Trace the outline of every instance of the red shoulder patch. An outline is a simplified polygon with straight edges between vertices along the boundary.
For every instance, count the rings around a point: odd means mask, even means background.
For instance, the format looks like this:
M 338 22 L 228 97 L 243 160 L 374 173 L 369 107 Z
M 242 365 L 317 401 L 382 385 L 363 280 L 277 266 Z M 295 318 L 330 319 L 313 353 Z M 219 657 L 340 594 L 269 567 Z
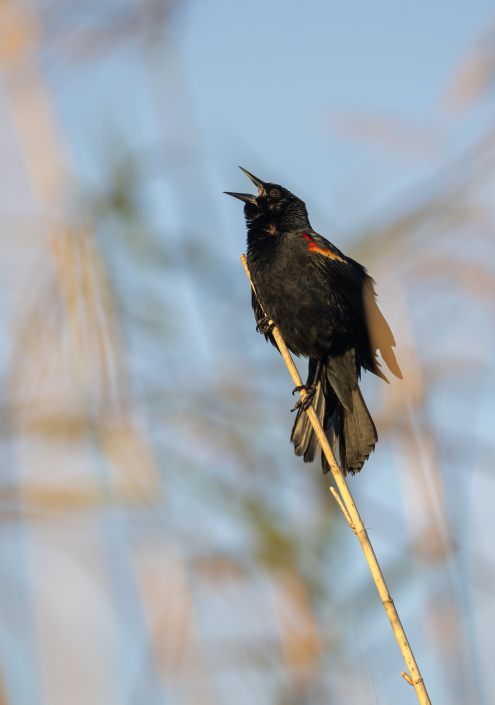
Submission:
M 342 262 L 346 262 L 342 258 L 331 250 L 322 248 L 318 246 L 310 236 L 306 234 L 303 234 L 303 237 L 309 241 L 308 250 L 313 253 L 315 252 L 331 259 L 334 259 Z

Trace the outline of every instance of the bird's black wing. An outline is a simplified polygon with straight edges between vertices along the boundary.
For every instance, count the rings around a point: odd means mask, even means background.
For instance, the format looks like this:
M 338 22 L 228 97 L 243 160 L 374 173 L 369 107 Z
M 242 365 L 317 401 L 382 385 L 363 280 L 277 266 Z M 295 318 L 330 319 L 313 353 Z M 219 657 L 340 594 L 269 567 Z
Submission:
M 367 327 L 371 357 L 375 373 L 379 376 L 388 381 L 380 370 L 375 351 L 380 350 L 383 359 L 393 374 L 402 380 L 402 375 L 393 350 L 395 346 L 395 339 L 387 323 L 376 302 L 376 293 L 374 289 L 374 282 L 362 265 L 346 256 L 324 237 L 312 232 L 310 236 L 314 245 L 310 243 L 309 248 L 315 258 L 314 263 L 325 272 L 331 282 L 335 284 Z

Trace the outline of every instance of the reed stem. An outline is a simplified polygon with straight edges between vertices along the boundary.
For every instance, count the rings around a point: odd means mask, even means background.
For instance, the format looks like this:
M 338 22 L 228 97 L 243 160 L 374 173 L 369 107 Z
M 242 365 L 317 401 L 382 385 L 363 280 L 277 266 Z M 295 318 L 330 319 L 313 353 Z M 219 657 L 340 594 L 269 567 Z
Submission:
M 358 538 L 369 566 L 377 588 L 408 669 L 410 673 L 400 672 L 405 680 L 414 687 L 419 701 L 423 705 L 431 705 L 424 683 L 398 614 L 368 536 L 341 469 L 337 463 L 325 434 L 312 405 L 306 411 L 328 462 L 342 499 L 339 498 L 334 488 L 330 488 L 345 516 L 350 526 Z M 295 385 L 299 387 L 303 384 L 295 365 L 284 341 L 276 325 L 271 332 L 288 368 Z M 245 255 L 241 255 L 241 260 L 254 292 L 257 297 L 255 288 L 251 279 Z M 306 395 L 306 390 L 302 389 L 299 396 L 304 399 Z

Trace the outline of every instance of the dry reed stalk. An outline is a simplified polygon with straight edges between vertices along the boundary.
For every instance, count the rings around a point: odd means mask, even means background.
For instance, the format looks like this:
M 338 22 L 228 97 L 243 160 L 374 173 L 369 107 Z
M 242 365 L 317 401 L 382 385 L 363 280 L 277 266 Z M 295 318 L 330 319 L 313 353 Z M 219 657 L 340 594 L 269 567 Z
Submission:
M 409 674 L 402 671 L 402 675 L 407 682 L 414 687 L 421 705 L 431 705 L 425 686 L 393 601 L 390 594 L 367 533 L 341 470 L 335 459 L 325 434 L 312 405 L 308 408 L 307 413 L 330 467 L 342 499 L 339 498 L 334 488 L 330 488 L 350 526 L 360 541 L 364 553 L 380 596 L 390 621 L 403 656 L 409 670 Z M 302 381 L 285 343 L 276 325 L 272 332 L 274 338 L 296 386 L 302 386 Z M 241 255 L 241 260 L 254 292 L 257 297 L 255 288 L 251 279 L 245 255 Z M 303 389 L 299 394 L 303 400 L 307 394 Z

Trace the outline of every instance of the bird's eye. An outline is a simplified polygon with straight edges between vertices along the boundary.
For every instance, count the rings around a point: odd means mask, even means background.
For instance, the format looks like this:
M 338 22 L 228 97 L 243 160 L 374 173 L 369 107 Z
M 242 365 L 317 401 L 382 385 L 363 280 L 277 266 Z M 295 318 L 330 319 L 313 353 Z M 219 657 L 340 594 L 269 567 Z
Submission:
M 280 192 L 276 189 L 272 189 L 269 194 L 271 196 L 269 197 L 277 198 L 280 196 Z

